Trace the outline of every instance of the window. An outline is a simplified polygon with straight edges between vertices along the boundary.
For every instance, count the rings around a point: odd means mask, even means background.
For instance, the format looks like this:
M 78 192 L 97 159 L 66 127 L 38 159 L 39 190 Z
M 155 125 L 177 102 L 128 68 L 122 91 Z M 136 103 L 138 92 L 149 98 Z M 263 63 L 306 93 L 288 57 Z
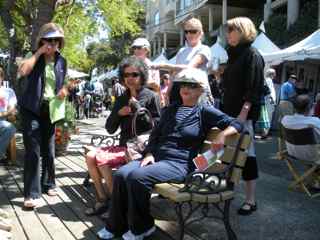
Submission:
M 160 16 L 159 11 L 157 11 L 154 16 L 154 23 L 155 25 L 159 25 L 160 23 Z

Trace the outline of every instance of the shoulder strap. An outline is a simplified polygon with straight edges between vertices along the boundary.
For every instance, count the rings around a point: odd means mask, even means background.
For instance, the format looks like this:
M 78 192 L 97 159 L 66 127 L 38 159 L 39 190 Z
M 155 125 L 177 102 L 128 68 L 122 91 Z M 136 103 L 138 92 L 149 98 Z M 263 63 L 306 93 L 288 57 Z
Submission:
M 132 136 L 135 137 L 137 136 L 136 125 L 136 123 L 138 115 L 143 114 L 147 114 L 149 117 L 151 121 L 151 126 L 153 129 L 154 125 L 154 121 L 152 116 L 150 112 L 147 108 L 141 107 L 134 113 L 132 120 Z

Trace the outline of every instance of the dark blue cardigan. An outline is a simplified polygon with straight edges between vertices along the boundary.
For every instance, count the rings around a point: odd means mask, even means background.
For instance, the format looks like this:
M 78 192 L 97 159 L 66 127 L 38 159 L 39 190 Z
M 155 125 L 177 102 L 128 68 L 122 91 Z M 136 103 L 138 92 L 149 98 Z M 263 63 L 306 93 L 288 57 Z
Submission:
M 27 76 L 26 83 L 26 87 L 24 91 L 18 99 L 18 103 L 20 107 L 33 113 L 39 116 L 40 114 L 40 108 L 45 86 L 45 59 L 42 54 L 39 58 L 30 74 Z M 57 52 L 55 56 L 54 69 L 56 84 L 55 91 L 56 95 L 63 86 L 65 77 L 67 72 L 67 63 L 65 59 Z

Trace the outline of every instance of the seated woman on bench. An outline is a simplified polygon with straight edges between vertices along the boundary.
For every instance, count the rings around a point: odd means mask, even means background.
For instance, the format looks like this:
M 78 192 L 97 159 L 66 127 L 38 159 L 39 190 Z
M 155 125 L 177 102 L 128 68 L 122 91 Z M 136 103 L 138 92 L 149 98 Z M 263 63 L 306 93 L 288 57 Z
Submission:
M 126 147 L 126 142 L 132 137 L 132 123 L 133 113 L 137 108 L 142 107 L 148 109 L 152 116 L 154 122 L 158 122 L 160 115 L 160 103 L 159 96 L 157 94 L 145 87 L 146 81 L 148 78 L 148 69 L 144 62 L 136 57 L 129 57 L 120 64 L 119 71 L 119 75 L 120 81 L 123 81 L 127 89 L 124 94 L 117 98 L 111 113 L 107 119 L 105 127 L 109 133 L 115 133 L 120 126 L 120 137 L 119 146 L 114 146 L 96 149 L 92 148 L 90 150 L 86 155 L 86 161 L 91 179 L 92 179 L 95 187 L 97 201 L 94 207 L 86 210 L 86 215 L 93 215 L 102 213 L 107 207 L 107 198 L 112 194 L 112 168 L 116 168 L 126 163 L 125 151 Z M 136 128 L 138 134 L 148 130 L 146 128 L 151 125 L 141 119 L 137 124 Z M 105 184 L 101 181 L 104 177 Z
M 111 239 L 121 236 L 124 240 L 135 239 L 143 239 L 149 236 L 155 231 L 154 220 L 150 213 L 150 202 L 151 190 L 155 184 L 172 181 L 177 182 L 183 182 L 187 174 L 194 170 L 193 159 L 198 153 L 207 133 L 211 128 L 216 127 L 223 130 L 213 142 L 212 147 L 215 151 L 221 149 L 224 145 L 225 137 L 236 133 L 242 131 L 242 124 L 237 120 L 228 116 L 210 105 L 199 105 L 198 100 L 204 90 L 207 78 L 204 72 L 193 68 L 183 70 L 177 74 L 176 80 L 182 84 L 179 92 L 180 96 L 181 104 L 176 103 L 168 106 L 162 113 L 159 124 L 154 127 L 150 136 L 149 141 L 144 153 L 144 158 L 132 161 L 116 171 L 113 178 L 113 193 L 111 199 L 111 207 L 109 212 L 109 216 L 106 220 L 106 227 L 97 232 L 100 239 Z

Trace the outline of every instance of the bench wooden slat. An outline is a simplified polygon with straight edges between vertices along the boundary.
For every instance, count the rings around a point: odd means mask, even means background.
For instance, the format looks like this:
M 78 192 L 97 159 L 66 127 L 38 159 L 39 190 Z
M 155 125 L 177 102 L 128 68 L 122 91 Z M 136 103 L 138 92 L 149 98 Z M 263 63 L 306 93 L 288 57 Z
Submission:
M 230 190 L 227 190 L 220 193 L 212 194 L 194 194 L 183 192 L 179 192 L 179 189 L 183 188 L 185 184 L 178 184 L 162 183 L 160 184 L 156 184 L 154 190 L 158 193 L 174 202 L 185 202 L 190 201 L 202 203 L 215 203 L 229 199 L 233 198 L 234 194 L 234 192 Z
M 221 158 L 220 160 L 224 162 L 229 163 L 232 161 L 232 157 L 236 149 L 234 147 L 230 147 L 228 146 L 224 148 L 224 153 Z M 244 151 L 239 151 L 239 154 L 236 160 L 236 165 L 240 167 L 243 167 L 245 163 L 247 155 Z M 210 144 L 204 143 L 203 150 L 204 148 L 204 151 L 208 150 L 212 146 L 208 145 Z
M 232 136 L 230 136 L 226 138 L 226 140 L 225 145 L 229 146 L 233 146 L 235 147 L 240 136 L 240 134 L 235 134 Z M 217 135 L 217 134 L 222 131 L 216 128 L 212 128 L 207 135 L 206 140 L 207 141 L 211 142 Z M 243 149 L 247 149 L 249 145 L 251 140 L 250 139 L 249 135 L 245 135 L 241 145 L 240 148 Z

